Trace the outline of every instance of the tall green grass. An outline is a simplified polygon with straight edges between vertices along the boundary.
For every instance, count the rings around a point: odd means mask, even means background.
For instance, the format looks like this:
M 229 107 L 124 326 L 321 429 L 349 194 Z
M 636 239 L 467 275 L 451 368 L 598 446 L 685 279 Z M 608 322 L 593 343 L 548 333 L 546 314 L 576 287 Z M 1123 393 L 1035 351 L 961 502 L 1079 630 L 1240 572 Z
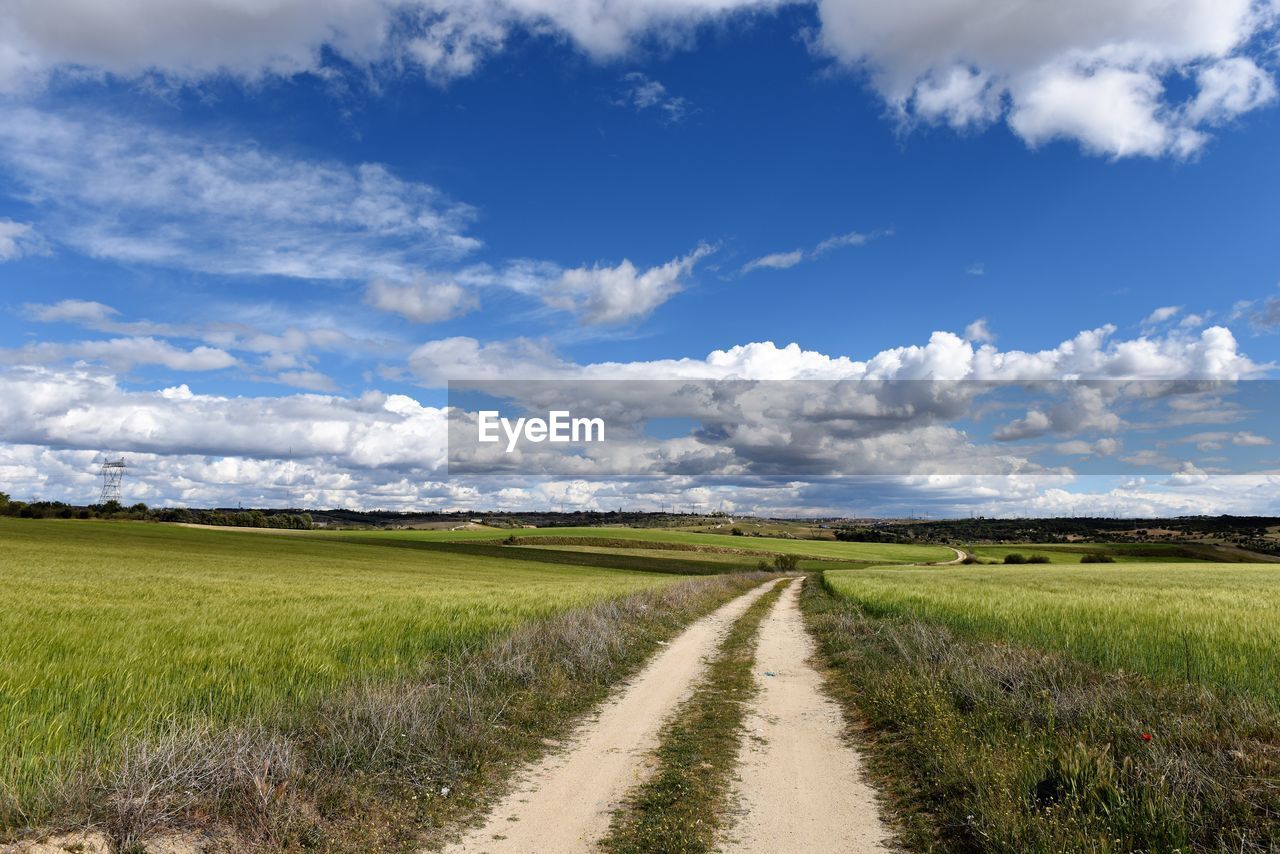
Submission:
M 411 670 L 425 659 L 479 643 L 520 624 L 589 603 L 668 585 L 675 577 L 551 564 L 406 549 L 391 550 L 297 535 L 190 529 L 142 523 L 0 520 L 0 807 L 31 803 L 82 764 L 106 763 L 124 740 L 191 723 L 229 724 L 249 720 L 287 721 L 319 697 L 352 678 L 390 676 Z
M 834 592 L 853 601 L 872 616 L 906 614 L 944 624 L 971 636 L 1056 650 L 1105 669 L 1136 671 L 1159 679 L 1197 682 L 1280 702 L 1280 566 L 1262 564 L 1119 564 L 1085 566 L 900 568 L 828 571 L 824 576 Z

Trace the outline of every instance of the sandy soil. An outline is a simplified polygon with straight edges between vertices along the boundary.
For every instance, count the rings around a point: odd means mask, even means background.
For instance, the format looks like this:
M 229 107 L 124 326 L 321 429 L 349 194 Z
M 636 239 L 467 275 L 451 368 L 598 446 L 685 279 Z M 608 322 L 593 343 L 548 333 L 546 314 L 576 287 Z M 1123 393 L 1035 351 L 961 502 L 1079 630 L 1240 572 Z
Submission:
M 483 824 L 446 852 L 504 852 L 554 854 L 591 851 L 608 830 L 611 815 L 630 788 L 642 781 L 648 769 L 646 758 L 657 746 L 660 727 L 674 709 L 688 696 L 704 669 L 705 657 L 714 652 L 727 629 L 773 583 L 767 583 L 739 597 L 689 627 L 656 655 L 643 671 L 602 707 L 597 716 L 583 725 L 565 747 L 525 772 L 513 791 L 498 804 Z
M 738 779 L 734 788 L 738 817 L 725 836 L 724 850 L 743 852 L 807 852 L 887 852 L 889 833 L 881 818 L 874 791 L 863 781 L 859 756 L 843 737 L 844 723 L 840 707 L 823 692 L 820 674 L 808 663 L 815 650 L 804 627 L 798 602 L 801 581 L 791 582 L 761 627 L 755 673 L 761 689 L 747 711 L 747 731 L 739 756 Z

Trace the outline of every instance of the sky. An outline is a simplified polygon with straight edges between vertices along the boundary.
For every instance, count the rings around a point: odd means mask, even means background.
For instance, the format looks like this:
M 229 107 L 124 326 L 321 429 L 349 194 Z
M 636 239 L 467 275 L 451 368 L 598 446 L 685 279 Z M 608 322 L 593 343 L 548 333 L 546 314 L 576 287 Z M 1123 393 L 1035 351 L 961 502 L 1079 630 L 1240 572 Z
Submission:
M 777 514 L 929 515 L 1280 513 L 1279 475 L 1216 472 L 1211 464 L 1108 476 L 1021 468 L 957 475 L 929 465 L 973 440 L 956 433 L 903 471 L 860 477 L 734 477 L 730 471 L 652 472 L 643 477 L 448 476 L 445 410 L 449 380 L 558 378 L 830 380 L 864 379 L 1271 379 L 1280 360 L 1278 15 L 1275 0 L 1016 0 L 752 2 L 730 0 L 46 0 L 16 5 L 0 24 L 0 489 L 20 498 L 91 502 L 104 454 L 128 458 L 125 499 L 158 504 L 445 509 L 654 508 L 663 503 Z M 1044 428 L 1084 457 L 1124 455 L 1124 421 Z M 1245 446 L 1266 441 L 1226 422 L 1208 444 Z

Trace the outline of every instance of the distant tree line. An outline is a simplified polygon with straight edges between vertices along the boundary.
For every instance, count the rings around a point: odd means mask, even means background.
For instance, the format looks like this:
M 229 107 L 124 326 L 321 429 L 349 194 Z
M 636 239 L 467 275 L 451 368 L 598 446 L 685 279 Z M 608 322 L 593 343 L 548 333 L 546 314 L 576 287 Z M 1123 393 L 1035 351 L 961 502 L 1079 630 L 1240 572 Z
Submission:
M 1280 541 L 1268 530 L 1280 527 L 1280 517 L 1250 517 L 1222 515 L 1132 519 L 1092 517 L 1026 518 L 997 519 L 979 518 L 928 521 L 895 521 L 864 527 L 837 529 L 834 535 L 839 539 L 872 542 L 921 542 L 947 544 L 978 543 L 996 544 L 1109 542 L 1144 543 L 1181 543 L 1201 541 L 1215 541 L 1262 553 L 1280 555 Z M 869 539 L 876 535 L 887 538 L 879 540 Z
M 12 500 L 6 493 L 0 492 L 0 516 L 41 519 L 104 519 L 167 522 L 223 526 L 308 530 L 313 528 L 313 518 L 307 513 L 264 510 L 196 510 L 185 508 L 150 508 L 142 502 L 127 506 L 115 501 L 80 507 L 56 501 L 39 501 L 25 502 Z
M 883 528 L 859 527 L 838 528 L 833 531 L 835 539 L 846 542 L 875 543 L 897 543 L 914 541 L 914 536 L 907 536 L 904 532 L 893 531 Z

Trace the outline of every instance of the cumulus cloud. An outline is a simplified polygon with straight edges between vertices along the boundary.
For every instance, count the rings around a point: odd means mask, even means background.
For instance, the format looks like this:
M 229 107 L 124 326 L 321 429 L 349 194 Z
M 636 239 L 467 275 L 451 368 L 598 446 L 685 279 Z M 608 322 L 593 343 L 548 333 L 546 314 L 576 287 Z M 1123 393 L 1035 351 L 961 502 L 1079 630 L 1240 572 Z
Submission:
M 850 68 L 869 72 L 872 85 L 904 121 L 938 122 L 961 130 L 982 128 L 1002 119 L 1031 146 L 1062 138 L 1078 141 L 1088 151 L 1111 156 L 1189 156 L 1204 146 L 1210 129 L 1275 101 L 1275 80 L 1259 63 L 1257 43 L 1275 30 L 1275 7 L 1266 0 L 1090 0 L 1056 6 L 1049 14 L 1037 0 L 960 0 L 942 4 L 928 0 L 814 0 L 819 24 L 810 41 L 817 51 Z M 188 82 L 229 74 L 250 80 L 267 76 L 329 71 L 322 60 L 326 49 L 366 72 L 411 69 L 439 82 L 472 74 L 519 31 L 563 39 L 597 61 L 616 59 L 647 43 L 687 46 L 698 25 L 740 14 L 778 8 L 782 0 L 483 0 L 251 0 L 237 4 L 199 0 L 176 5 L 158 0 L 121 0 L 108 4 L 76 0 L 20 4 L 0 28 L 0 92 L 38 85 L 52 74 L 145 76 Z M 639 109 L 660 109 L 673 118 L 687 112 L 688 104 L 648 77 L 629 79 L 625 100 Z M 1191 80 L 1194 92 L 1181 100 L 1169 82 L 1176 77 Z
M 480 245 L 464 232 L 474 213 L 468 206 L 452 202 L 432 186 L 399 179 L 383 166 L 306 161 L 269 153 L 252 144 L 221 142 L 172 133 L 99 115 L 66 117 L 21 107 L 0 112 L 0 168 L 8 172 L 27 199 L 42 208 L 42 228 L 55 239 L 93 257 L 228 275 L 263 275 L 310 279 L 410 279 L 423 261 L 457 258 Z
M 0 401 L 0 439 L 7 442 L 87 449 L 112 448 L 136 452 L 284 458 L 292 451 L 304 457 L 339 456 L 346 466 L 437 467 L 443 458 L 444 422 L 442 410 L 424 406 L 405 396 L 370 393 L 352 399 L 321 395 L 294 395 L 286 397 L 230 397 L 193 393 L 185 386 L 148 393 L 123 390 L 113 377 L 81 370 L 13 369 L 2 376 L 5 393 Z
M 106 341 L 32 345 L 4 352 L 0 385 L 0 446 L 59 449 L 77 453 L 103 449 L 149 456 L 157 498 L 215 503 L 233 496 L 281 495 L 251 481 L 250 472 L 270 481 L 291 448 L 311 482 L 301 490 L 315 499 L 359 506 L 440 506 L 545 503 L 547 494 L 533 475 L 524 486 L 504 477 L 501 487 L 515 490 L 497 498 L 494 485 L 468 486 L 464 478 L 444 485 L 445 413 L 406 396 L 379 393 L 225 397 L 194 390 L 195 382 L 150 392 L 125 389 L 113 376 L 68 361 L 97 362 L 119 371 L 140 364 L 163 364 L 191 373 L 234 362 L 236 355 L 210 347 L 185 350 L 153 340 L 120 338 Z M 823 492 L 820 476 L 866 463 L 865 471 L 922 473 L 896 481 L 899 497 L 929 489 L 939 502 L 955 501 L 962 482 L 972 489 L 957 507 L 989 500 L 1006 508 L 1028 488 L 1021 476 L 1038 469 L 1020 456 L 979 443 L 945 420 L 962 411 L 968 394 L 948 394 L 954 383 L 916 383 L 896 398 L 846 382 L 840 395 L 814 396 L 801 385 L 786 383 L 786 406 L 806 406 L 819 417 L 792 424 L 768 416 L 776 390 L 764 388 L 736 399 L 742 418 L 731 420 L 731 409 L 716 429 L 699 438 L 673 440 L 635 462 L 678 482 L 666 494 L 707 487 L 707 475 L 745 490 L 760 472 L 808 472 L 790 493 L 759 483 L 761 506 L 811 508 L 853 499 L 849 492 Z M 759 341 L 684 359 L 579 364 L 559 357 L 548 343 L 524 339 L 490 342 L 460 336 L 424 343 L 409 356 L 409 367 L 424 385 L 439 386 L 449 379 L 567 379 L 571 388 L 593 386 L 580 380 L 652 379 L 1029 381 L 1082 377 L 1142 380 L 1253 377 L 1264 368 L 1240 352 L 1230 332 L 1217 326 L 1195 335 L 1172 329 L 1159 339 L 1115 340 L 1104 326 L 1042 351 L 1000 350 L 944 331 L 933 334 L 926 343 L 892 348 L 859 359 Z M 1114 456 L 1121 444 L 1109 431 L 1126 426 L 1108 408 L 1113 399 L 1083 383 L 1056 407 L 1043 407 L 1024 417 L 1024 439 L 1050 432 L 1103 432 L 1089 439 L 1069 435 L 1055 446 L 1062 454 Z M 125 323 L 110 307 L 85 302 L 31 308 L 33 312 L 91 322 Z M 304 364 L 274 372 L 271 379 L 329 392 L 332 380 Z M 648 494 L 652 489 L 622 479 L 599 492 L 603 496 Z M 974 460 L 1002 477 L 962 481 L 946 472 L 974 467 Z M 1237 428 L 1224 440 L 1244 447 L 1262 444 L 1268 437 Z M 1176 455 L 1140 457 L 1133 459 L 1177 473 Z M 623 409 L 653 402 L 614 397 Z M 253 345 L 271 349 L 285 345 L 264 336 Z M 18 482 L 40 484 L 34 475 L 22 474 Z M 250 336 L 238 334 L 233 341 L 249 345 Z
M 419 275 L 413 281 L 403 284 L 380 280 L 371 283 L 366 290 L 365 298 L 367 303 L 378 309 L 398 314 L 416 323 L 435 323 L 461 315 L 478 307 L 478 301 L 474 294 L 465 289 L 455 281 L 433 281 Z
M 1274 81 L 1245 53 L 1252 39 L 1274 27 L 1274 11 L 1268 4 L 1242 0 L 1161 0 L 1154 2 L 1092 0 L 1056 6 L 1047 14 L 1043 4 L 1029 0 L 964 0 L 943 4 L 922 0 L 886 4 L 868 0 L 817 0 L 821 26 L 814 43 L 822 52 L 851 67 L 870 69 L 873 86 L 905 121 L 942 122 L 963 130 L 1006 118 L 1013 131 L 1034 147 L 1058 137 L 1077 141 L 1088 151 L 1111 156 L 1189 155 L 1202 147 L 1208 137 L 1203 129 L 1251 111 L 1274 99 Z M 1176 75 L 1191 76 L 1196 92 L 1182 103 L 1169 93 L 1165 78 Z
M 964 332 L 964 340 L 980 344 L 987 344 L 995 342 L 995 334 L 989 329 L 987 318 L 980 318 L 967 325 Z
M 417 353 L 427 354 L 417 375 L 426 383 L 436 385 L 444 378 L 627 379 L 876 380 L 1019 382 L 1086 379 L 1097 380 L 1247 379 L 1262 376 L 1271 365 L 1256 362 L 1243 352 L 1228 328 L 1216 325 L 1194 334 L 1174 329 L 1162 337 L 1114 340 L 1115 327 L 1109 325 L 1082 332 L 1052 348 L 1038 351 L 1000 350 L 991 343 L 977 343 L 945 330 L 932 333 L 927 343 L 888 348 L 863 359 L 803 349 L 798 343 L 755 342 L 714 351 L 701 358 L 579 364 L 558 358 L 546 344 L 523 339 L 483 343 L 473 338 L 450 338 L 423 344 Z M 448 364 L 450 369 L 443 373 L 430 366 Z
M 596 0 L 372 0 L 251 0 L 230 4 L 216 0 L 193 0 L 177 5 L 159 0 L 118 0 L 109 4 L 84 0 L 48 0 L 11 9 L 0 32 L 0 90 L 35 85 L 59 68 L 132 77 L 154 73 L 186 82 L 226 73 L 250 79 L 322 70 L 324 48 L 369 71 L 389 65 L 412 68 L 436 81 L 469 75 L 487 58 L 503 48 L 514 29 L 566 38 L 591 57 L 606 59 L 624 55 L 640 42 L 680 43 L 695 26 L 739 11 L 777 6 L 773 0 L 631 0 L 625 3 Z
M 1237 56 L 1210 64 L 1200 69 L 1197 76 L 1199 90 L 1195 98 L 1186 108 L 1186 119 L 1193 123 L 1218 124 L 1268 104 L 1277 97 L 1274 79 L 1250 58 Z

